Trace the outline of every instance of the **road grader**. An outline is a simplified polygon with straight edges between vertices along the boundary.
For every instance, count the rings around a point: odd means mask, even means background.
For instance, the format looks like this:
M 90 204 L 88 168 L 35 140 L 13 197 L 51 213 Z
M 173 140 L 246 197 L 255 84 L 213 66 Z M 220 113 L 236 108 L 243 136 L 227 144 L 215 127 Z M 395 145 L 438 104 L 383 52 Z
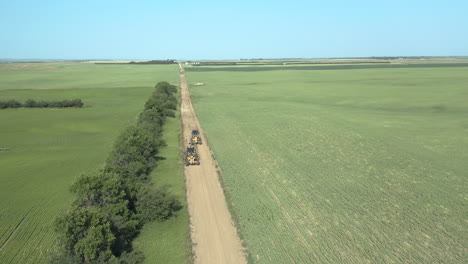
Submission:
M 192 130 L 191 138 L 190 139 L 190 143 L 193 144 L 202 144 L 202 141 L 200 133 L 198 130 Z
M 184 158 L 185 164 L 186 166 L 195 165 L 200 165 L 200 161 L 198 153 L 196 149 L 196 146 L 192 144 L 190 144 L 187 148 L 184 154 Z

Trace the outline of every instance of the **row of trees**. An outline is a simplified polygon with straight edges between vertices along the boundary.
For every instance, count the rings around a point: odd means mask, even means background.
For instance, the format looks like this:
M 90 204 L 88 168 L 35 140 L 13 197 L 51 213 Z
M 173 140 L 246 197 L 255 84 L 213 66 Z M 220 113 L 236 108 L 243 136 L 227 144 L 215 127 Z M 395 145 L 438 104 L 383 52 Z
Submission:
M 22 103 L 15 100 L 1 101 L 0 102 L 0 109 L 13 108 L 19 108 L 23 107 L 28 108 L 54 108 L 77 107 L 81 107 L 85 106 L 81 99 L 66 100 L 56 101 L 36 101 L 32 99 L 28 99 L 25 103 Z
M 166 145 L 162 138 L 163 126 L 167 117 L 175 116 L 175 111 L 177 107 L 176 87 L 166 82 L 161 82 L 156 85 L 156 89 L 145 105 L 144 111 L 140 113 L 136 124 L 127 128 L 117 139 L 110 155 L 107 160 L 104 168 L 94 173 L 83 175 L 71 186 L 70 190 L 77 196 L 70 209 L 56 219 L 56 229 L 60 235 L 59 241 L 63 249 L 51 259 L 50 263 L 141 263 L 144 259 L 142 252 L 132 250 L 131 243 L 146 222 L 157 220 L 162 221 L 172 217 L 174 213 L 182 208 L 181 203 L 168 191 L 168 187 L 163 186 L 158 188 L 152 187 L 148 176 L 156 164 L 158 159 L 157 155 L 161 146 Z
M 138 62 L 132 61 L 128 63 L 130 64 L 174 64 L 178 63 L 174 60 L 168 59 L 166 60 L 158 60 L 142 61 L 136 61 Z

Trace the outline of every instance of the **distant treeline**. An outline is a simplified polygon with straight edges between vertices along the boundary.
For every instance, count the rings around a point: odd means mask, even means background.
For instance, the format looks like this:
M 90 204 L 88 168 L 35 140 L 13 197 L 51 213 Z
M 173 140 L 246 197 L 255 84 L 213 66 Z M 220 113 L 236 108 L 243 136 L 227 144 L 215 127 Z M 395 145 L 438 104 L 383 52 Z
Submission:
M 162 139 L 163 127 L 167 117 L 173 117 L 177 108 L 176 87 L 166 82 L 161 82 L 156 85 L 156 89 L 145 105 L 144 111 L 139 114 L 136 124 L 129 127 L 118 137 L 103 169 L 89 174 L 83 174 L 69 189 L 77 196 L 68 211 L 58 217 L 56 221 L 56 229 L 59 234 L 59 244 L 62 249 L 50 259 L 50 263 L 141 263 L 145 260 L 142 252 L 132 250 L 132 242 L 142 228 L 145 223 L 156 220 L 161 221 L 168 219 L 177 211 L 182 208 L 181 203 L 169 192 L 167 187 L 152 188 L 148 176 L 157 163 L 159 150 L 165 143 Z
M 137 62 L 133 61 L 129 62 L 129 64 L 174 64 L 178 63 L 174 60 L 152 60 L 150 61 L 141 61 Z
M 142 64 L 146 65 L 151 64 L 176 64 L 178 63 L 174 60 L 152 60 L 148 61 L 140 61 L 134 62 L 136 61 L 126 62 L 120 62 L 122 63 L 116 62 L 98 62 L 94 64 L 97 64 L 118 64 L 133 64 L 137 65 Z
M 58 108 L 77 107 L 81 107 L 85 106 L 81 99 L 66 100 L 58 101 L 36 101 L 31 99 L 27 99 L 25 103 L 22 103 L 15 100 L 1 101 L 0 102 L 0 109 L 13 108 L 23 108 L 21 107 L 28 108 Z
M 184 69 L 187 71 L 199 72 L 220 71 L 237 71 L 242 72 L 265 71 L 292 70 L 341 70 L 364 69 L 372 69 L 403 68 L 431 68 L 454 67 L 468 67 L 468 63 L 420 63 L 408 64 L 374 63 L 367 63 L 365 64 L 362 63 L 358 64 L 338 64 L 316 65 L 297 65 L 270 67 L 263 65 L 258 66 L 250 65 L 240 65 L 236 67 L 188 67 Z

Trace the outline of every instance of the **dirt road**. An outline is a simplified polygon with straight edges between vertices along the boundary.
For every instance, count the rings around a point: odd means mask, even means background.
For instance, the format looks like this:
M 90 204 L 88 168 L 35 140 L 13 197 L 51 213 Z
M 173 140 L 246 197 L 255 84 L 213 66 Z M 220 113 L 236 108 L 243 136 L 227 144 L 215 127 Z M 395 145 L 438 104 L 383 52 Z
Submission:
M 182 121 L 184 149 L 189 140 L 192 129 L 199 129 L 202 135 L 202 145 L 197 145 L 201 164 L 198 166 L 189 166 L 185 168 L 188 208 L 190 216 L 191 232 L 191 238 L 193 243 L 194 259 L 194 263 L 206 264 L 211 263 L 216 264 L 239 263 L 246 263 L 246 259 L 239 239 L 231 218 L 221 186 L 218 179 L 215 163 L 205 139 L 192 105 L 183 67 L 179 64 L 180 70 L 180 78 L 182 102 L 181 103 L 181 115 Z

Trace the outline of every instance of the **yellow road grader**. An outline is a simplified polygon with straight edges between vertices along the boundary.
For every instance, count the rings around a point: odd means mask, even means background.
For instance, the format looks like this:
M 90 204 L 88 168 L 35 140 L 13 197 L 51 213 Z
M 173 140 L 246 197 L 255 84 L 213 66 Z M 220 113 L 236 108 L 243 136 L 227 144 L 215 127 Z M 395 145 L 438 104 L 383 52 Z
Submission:
M 186 166 L 195 165 L 200 165 L 200 161 L 198 153 L 196 149 L 196 146 L 192 144 L 190 144 L 187 148 L 184 154 L 184 158 L 185 164 Z
M 192 130 L 191 138 L 190 139 L 190 143 L 193 144 L 202 144 L 202 141 L 200 133 L 198 130 Z

